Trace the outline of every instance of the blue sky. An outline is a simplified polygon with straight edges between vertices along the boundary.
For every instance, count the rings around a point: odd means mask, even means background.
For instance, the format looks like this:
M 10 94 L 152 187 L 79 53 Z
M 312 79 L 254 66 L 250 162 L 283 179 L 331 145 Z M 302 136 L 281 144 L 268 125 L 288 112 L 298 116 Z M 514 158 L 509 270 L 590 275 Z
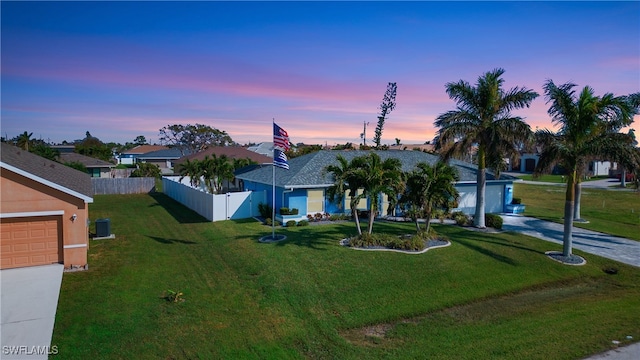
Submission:
M 623 95 L 640 91 L 640 2 L 160 2 L 2 2 L 1 135 L 11 137 L 28 130 L 36 137 L 55 142 L 82 138 L 87 131 L 104 141 L 127 142 L 142 134 L 152 142 L 157 141 L 158 129 L 174 123 L 206 124 L 228 132 L 239 143 L 270 141 L 272 119 L 288 131 L 292 142 L 331 144 L 350 142 L 359 143 L 364 122 L 370 122 L 366 137 L 371 141 L 381 101 L 388 82 L 397 82 L 397 107 L 386 120 L 382 143 L 422 143 L 433 138 L 435 117 L 455 107 L 444 91 L 446 83 L 462 79 L 474 84 L 480 75 L 497 67 L 505 68 L 505 87 L 527 87 L 541 94 L 528 109 L 514 111 L 535 128 L 551 127 L 541 85 L 549 78 L 558 84 L 573 82 L 581 88 L 589 84 L 599 96 L 607 92 Z M 636 116 L 634 128 L 640 132 L 640 117 Z

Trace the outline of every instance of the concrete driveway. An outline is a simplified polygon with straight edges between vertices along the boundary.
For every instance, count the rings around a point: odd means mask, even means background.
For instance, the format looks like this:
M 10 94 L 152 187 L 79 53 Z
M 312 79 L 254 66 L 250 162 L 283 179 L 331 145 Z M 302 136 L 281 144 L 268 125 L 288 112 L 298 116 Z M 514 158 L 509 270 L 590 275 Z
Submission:
M 615 260 L 624 263 L 638 267 L 640 267 L 640 242 L 593 231 L 580 228 L 574 227 L 572 236 L 573 240 L 573 248 L 592 254 Z M 527 235 L 558 244 L 563 244 L 564 227 L 563 224 L 556 223 L 526 216 L 503 214 L 503 230 L 518 232 Z
M 0 271 L 1 309 L 0 335 L 1 339 L 0 359 L 47 359 L 49 351 L 52 355 L 57 353 L 57 346 L 52 346 L 51 341 L 64 266 L 59 264 L 38 266 L 4 270 Z

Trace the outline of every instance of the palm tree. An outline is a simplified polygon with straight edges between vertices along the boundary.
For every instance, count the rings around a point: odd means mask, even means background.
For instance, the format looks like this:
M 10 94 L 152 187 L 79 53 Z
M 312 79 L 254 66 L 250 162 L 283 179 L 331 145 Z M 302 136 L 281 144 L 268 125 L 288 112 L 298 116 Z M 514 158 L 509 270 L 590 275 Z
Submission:
M 452 167 L 441 161 L 432 166 L 426 163 L 421 163 L 417 164 L 417 168 L 407 175 L 406 185 L 406 189 L 401 199 L 401 203 L 408 208 L 410 216 L 415 221 L 417 233 L 421 231 L 418 219 L 424 218 L 426 224 L 425 229 L 426 233 L 429 232 L 433 206 L 444 208 L 448 211 L 453 204 L 458 200 L 459 194 L 455 186 L 455 182 L 459 180 L 458 172 Z
M 232 161 L 225 155 L 222 155 L 216 158 L 214 154 L 215 164 L 215 183 L 216 193 L 222 192 L 223 187 L 223 183 L 225 180 L 229 181 L 234 179 L 234 169 Z
M 328 197 L 331 202 L 337 202 L 339 209 L 342 209 L 344 199 L 347 191 L 349 191 L 350 203 L 350 210 L 356 224 L 356 227 L 359 235 L 362 235 L 362 233 L 357 212 L 357 206 L 359 202 L 363 197 L 363 194 L 358 194 L 358 190 L 360 187 L 359 179 L 355 176 L 353 164 L 345 159 L 342 155 L 337 156 L 338 165 L 330 165 L 325 168 L 325 171 L 332 173 L 334 180 L 334 184 L 328 188 L 327 193 Z
M 200 184 L 202 174 L 200 162 L 196 158 L 192 161 L 188 159 L 181 164 L 180 165 L 179 172 L 181 176 L 179 180 L 181 182 L 184 178 L 188 176 L 190 178 L 190 182 L 191 186 L 197 188 Z
M 477 194 L 474 221 L 475 227 L 485 228 L 485 203 L 486 167 L 492 168 L 498 176 L 505 157 L 516 159 L 518 155 L 518 144 L 526 143 L 532 136 L 531 128 L 519 117 L 510 115 L 511 110 L 528 107 L 538 94 L 532 90 L 515 87 L 506 91 L 502 89 L 504 81 L 501 77 L 505 70 L 498 68 L 479 77 L 475 86 L 471 86 L 468 82 L 461 80 L 456 83 L 446 83 L 446 90 L 450 98 L 456 101 L 457 109 L 439 115 L 434 123 L 439 129 L 436 139 L 436 143 L 441 152 L 442 159 L 447 160 L 454 156 L 465 156 L 477 145 Z
M 216 156 L 216 154 L 212 154 L 211 157 L 205 156 L 201 163 L 201 169 L 205 184 L 208 190 L 212 194 L 218 194 L 222 189 L 222 184 L 225 179 L 233 179 L 233 166 L 226 155 Z
M 367 233 L 371 234 L 376 215 L 377 215 L 381 194 L 385 194 L 389 197 L 395 197 L 398 193 L 396 184 L 403 182 L 400 160 L 395 158 L 388 158 L 383 161 L 377 153 L 372 152 L 366 155 L 354 158 L 351 163 L 353 167 L 353 177 L 355 177 L 363 190 L 362 195 L 369 198 L 369 203 L 368 207 L 369 215 Z
M 16 145 L 24 150 L 28 151 L 30 150 L 30 146 L 33 140 L 32 141 L 31 137 L 34 133 L 28 133 L 27 131 L 23 131 L 25 132 L 17 136 L 16 141 Z
M 552 123 L 561 127 L 556 134 L 547 129 L 536 131 L 536 139 L 542 150 L 535 174 L 540 174 L 548 171 L 556 164 L 562 165 L 567 172 L 567 182 L 564 215 L 563 256 L 572 255 L 572 226 L 577 209 L 579 214 L 579 199 L 581 187 L 579 178 L 587 161 L 595 157 L 606 158 L 628 164 L 633 163 L 635 158 L 631 137 L 627 134 L 619 133 L 619 129 L 632 123 L 633 117 L 638 111 L 638 105 L 631 101 L 632 96 L 615 96 L 609 92 L 601 97 L 595 96 L 592 88 L 585 86 L 577 97 L 573 88 L 577 85 L 570 83 L 557 86 L 550 79 L 543 86 L 548 103 L 552 103 L 547 113 L 552 117 Z
M 345 194 L 348 188 L 347 176 L 349 172 L 349 163 L 342 155 L 338 155 L 336 158 L 338 165 L 329 165 L 323 171 L 332 173 L 334 180 L 334 184 L 327 189 L 327 198 L 333 203 L 337 203 L 338 209 L 342 210 Z

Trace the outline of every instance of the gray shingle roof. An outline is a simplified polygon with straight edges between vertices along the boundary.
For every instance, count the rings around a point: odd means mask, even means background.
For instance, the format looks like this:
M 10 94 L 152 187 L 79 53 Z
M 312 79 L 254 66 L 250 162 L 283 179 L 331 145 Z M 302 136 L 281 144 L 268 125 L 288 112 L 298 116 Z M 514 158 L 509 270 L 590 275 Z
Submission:
M 19 148 L 2 142 L 0 157 L 2 163 L 3 171 L 12 171 L 5 164 L 30 175 L 29 177 L 37 181 L 44 183 L 49 182 L 58 187 L 59 189 L 68 193 L 84 196 L 85 200 L 92 200 L 93 192 L 93 188 L 90 176 L 85 173 L 59 163 L 41 157 Z
M 183 156 L 178 148 L 170 148 L 168 149 L 164 149 L 148 152 L 138 156 L 137 158 L 142 160 L 149 159 L 178 159 Z
M 76 153 L 60 153 L 59 159 L 63 162 L 80 162 L 88 168 L 112 168 L 116 166 L 112 163 L 80 154 Z
M 288 188 L 319 187 L 330 186 L 333 182 L 331 174 L 323 171 L 328 165 L 337 164 L 336 157 L 341 154 L 348 161 L 356 157 L 366 155 L 370 151 L 339 151 L 324 150 L 294 158 L 289 160 L 289 170 L 276 168 L 276 186 Z M 383 161 L 388 158 L 398 158 L 402 164 L 402 171 L 412 171 L 418 163 L 423 162 L 434 164 L 438 161 L 439 156 L 418 151 L 386 150 L 388 151 L 374 151 Z M 236 177 L 243 180 L 266 184 L 272 184 L 272 166 L 266 165 L 236 176 Z M 477 175 L 477 166 L 457 160 L 451 160 L 450 164 L 458 170 L 460 177 L 460 182 L 475 182 Z M 487 181 L 495 180 L 494 174 L 488 170 L 486 174 Z M 515 180 L 515 178 L 507 175 L 501 175 L 500 180 Z

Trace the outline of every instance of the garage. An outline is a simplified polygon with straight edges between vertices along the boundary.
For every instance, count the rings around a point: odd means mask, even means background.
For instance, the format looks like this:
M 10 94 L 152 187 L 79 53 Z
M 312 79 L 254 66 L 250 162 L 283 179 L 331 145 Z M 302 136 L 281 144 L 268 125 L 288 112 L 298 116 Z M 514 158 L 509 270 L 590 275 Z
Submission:
M 0 268 L 5 269 L 29 266 L 44 265 L 62 262 L 61 221 L 61 216 L 45 216 L 43 217 L 29 217 L 3 218 L 0 224 L 0 247 L 1 261 Z
M 63 263 L 65 269 L 72 270 L 87 269 L 88 229 L 88 204 L 92 202 L 93 187 L 89 175 L 59 163 L 41 157 L 19 148 L 3 142 L 0 146 L 0 233 L 0 269 L 12 269 Z

